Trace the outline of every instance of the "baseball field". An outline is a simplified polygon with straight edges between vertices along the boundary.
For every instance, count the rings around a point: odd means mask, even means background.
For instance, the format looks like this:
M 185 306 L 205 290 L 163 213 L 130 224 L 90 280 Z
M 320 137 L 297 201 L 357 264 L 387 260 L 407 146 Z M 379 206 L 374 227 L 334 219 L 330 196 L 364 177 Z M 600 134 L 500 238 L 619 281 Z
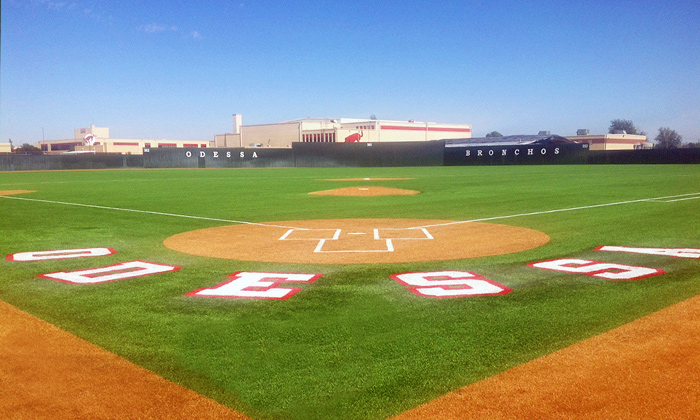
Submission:
M 0 285 L 0 299 L 19 314 L 28 314 L 137 366 L 251 419 L 382 419 L 403 414 L 407 418 L 440 417 L 436 414 L 411 417 L 406 412 L 439 400 L 448 405 L 443 396 L 479 384 L 605 334 L 700 295 L 700 165 L 546 165 L 538 166 L 57 171 L 0 173 Z M 7 326 L 0 328 L 0 382 L 0 413 L 24 413 L 24 418 L 41 417 L 30 404 L 11 399 L 14 390 L 30 392 L 21 380 L 37 373 L 9 366 L 13 359 Z M 665 320 L 655 330 L 631 329 L 597 351 L 626 342 L 650 342 L 668 329 L 698 325 L 698 310 L 677 325 Z M 697 367 L 690 377 L 671 377 L 684 394 L 679 405 L 694 410 L 700 397 Z M 564 370 L 547 367 L 549 380 L 581 378 L 587 367 L 581 352 Z M 63 354 L 84 366 L 90 359 L 69 345 Z M 64 408 L 72 394 L 67 390 L 53 403 Z M 110 382 L 131 382 L 112 368 Z M 571 407 L 562 405 L 560 418 L 569 418 Z M 52 401 L 43 401 L 41 410 L 51 410 Z M 158 398 L 143 391 L 141 398 Z

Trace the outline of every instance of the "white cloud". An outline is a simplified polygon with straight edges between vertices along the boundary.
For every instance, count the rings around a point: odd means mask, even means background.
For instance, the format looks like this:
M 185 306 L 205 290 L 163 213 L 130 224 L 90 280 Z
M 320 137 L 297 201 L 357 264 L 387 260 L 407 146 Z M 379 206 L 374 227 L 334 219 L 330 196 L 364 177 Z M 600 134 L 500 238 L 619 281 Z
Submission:
M 142 25 L 141 28 L 144 32 L 149 33 L 156 33 L 161 32 L 166 30 L 166 26 L 161 24 L 155 23 L 149 23 L 151 24 Z
M 56 11 L 67 9 L 73 9 L 77 7 L 77 3 L 73 1 L 59 0 L 7 0 L 3 1 L 3 5 L 7 4 L 8 6 L 13 7 L 29 9 L 29 8 L 38 7 L 43 8 L 47 10 Z
M 172 25 L 168 26 L 168 25 L 155 22 L 139 26 L 139 30 L 149 34 L 161 33 L 162 32 L 182 33 L 179 27 Z M 192 31 L 185 35 L 183 33 L 183 38 L 186 37 L 190 37 L 194 39 L 201 39 L 202 35 L 197 31 Z

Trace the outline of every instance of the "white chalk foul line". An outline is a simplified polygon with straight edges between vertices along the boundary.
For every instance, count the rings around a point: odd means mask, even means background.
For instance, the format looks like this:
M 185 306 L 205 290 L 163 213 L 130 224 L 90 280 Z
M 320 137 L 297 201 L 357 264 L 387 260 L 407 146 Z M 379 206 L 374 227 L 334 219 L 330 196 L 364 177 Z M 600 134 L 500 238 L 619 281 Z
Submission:
M 438 224 L 418 226 L 411 228 L 414 229 L 429 228 L 468 223 L 489 221 L 506 219 L 520 217 L 549 214 L 590 209 L 613 206 L 645 202 L 671 202 L 680 201 L 686 199 L 692 199 L 699 198 L 700 193 L 691 193 L 686 194 L 649 198 L 616 202 L 585 206 L 567 208 L 534 212 L 482 218 L 460 221 L 449 222 Z M 676 199 L 671 201 L 661 201 L 659 200 Z
M 556 213 L 582 210 L 637 203 L 646 202 L 674 202 L 686 199 L 694 199 L 700 197 L 700 192 L 684 194 L 631 200 L 593 205 L 550 210 L 482 218 L 460 221 L 447 222 L 445 223 L 410 227 L 405 229 L 422 229 L 468 223 L 489 221 Z M 37 199 L 13 196 L 0 196 L 0 198 L 27 201 L 83 207 L 109 210 L 130 212 L 175 217 L 230 223 L 272 227 L 288 229 L 311 230 L 314 229 L 287 226 L 265 223 L 261 223 L 195 216 L 161 212 L 104 206 Z
M 687 194 L 679 196 L 665 197 L 660 198 L 654 201 L 660 202 L 667 203 L 682 201 L 697 199 L 700 199 L 700 193 L 697 193 L 693 194 Z M 677 197 L 683 197 L 681 198 L 675 198 Z M 673 199 L 668 199 L 668 198 L 672 198 Z
M 280 228 L 306 230 L 306 228 L 300 228 L 264 223 L 258 223 L 225 219 L 204 217 L 152 211 L 104 206 L 57 201 L 11 196 L 0 196 L 1 198 L 37 202 L 52 204 L 56 204 L 83 207 L 107 210 L 130 212 L 147 214 L 165 216 L 185 218 L 210 221 L 226 222 L 227 223 L 253 225 Z

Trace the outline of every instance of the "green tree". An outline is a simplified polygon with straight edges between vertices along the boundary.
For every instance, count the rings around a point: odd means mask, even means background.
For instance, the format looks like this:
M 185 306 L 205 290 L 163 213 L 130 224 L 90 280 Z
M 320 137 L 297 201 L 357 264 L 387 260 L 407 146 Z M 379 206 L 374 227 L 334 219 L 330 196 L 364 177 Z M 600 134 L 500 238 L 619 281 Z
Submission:
M 486 134 L 486 137 L 503 137 L 503 136 L 500 132 L 496 131 L 489 132 L 491 133 Z
M 14 153 L 23 154 L 43 154 L 42 150 L 34 146 L 27 143 L 25 143 L 18 147 L 13 150 Z
M 682 136 L 675 131 L 667 127 L 661 127 L 658 134 L 655 139 L 656 143 L 655 148 L 667 149 L 676 148 L 680 147 L 682 140 Z
M 612 134 L 616 132 L 616 131 L 620 131 L 624 130 L 628 134 L 634 134 L 645 135 L 646 133 L 637 129 L 631 120 L 616 119 L 611 121 L 609 128 L 609 133 Z

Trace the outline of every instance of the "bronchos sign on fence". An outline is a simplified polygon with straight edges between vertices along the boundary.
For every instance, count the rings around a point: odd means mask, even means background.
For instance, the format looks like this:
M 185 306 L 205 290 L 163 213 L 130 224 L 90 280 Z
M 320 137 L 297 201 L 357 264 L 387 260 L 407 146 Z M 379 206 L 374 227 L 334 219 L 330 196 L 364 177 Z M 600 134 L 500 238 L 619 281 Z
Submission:
M 528 144 L 488 143 L 473 142 L 475 143 L 454 143 L 445 145 L 444 165 L 493 165 L 516 164 L 585 164 L 587 160 L 588 144 L 545 142 L 533 142 Z

